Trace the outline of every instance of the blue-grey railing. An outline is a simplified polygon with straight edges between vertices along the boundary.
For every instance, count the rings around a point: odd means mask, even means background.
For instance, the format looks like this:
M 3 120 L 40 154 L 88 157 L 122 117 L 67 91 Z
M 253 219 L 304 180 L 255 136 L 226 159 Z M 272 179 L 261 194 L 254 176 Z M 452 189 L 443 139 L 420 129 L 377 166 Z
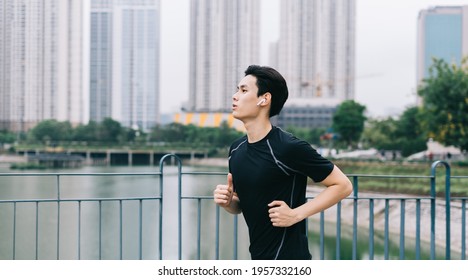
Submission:
M 122 216 L 123 212 L 122 203 L 126 201 L 139 201 L 139 240 L 138 244 L 139 258 L 142 259 L 142 205 L 143 201 L 153 200 L 160 201 L 159 205 L 159 229 L 162 230 L 162 189 L 161 187 L 159 196 L 143 197 L 126 197 L 104 198 L 61 198 L 61 178 L 68 176 L 126 176 L 130 175 L 135 176 L 162 176 L 159 171 L 154 173 L 91 173 L 93 174 L 82 173 L 0 173 L 0 177 L 10 176 L 19 177 L 29 176 L 34 177 L 55 177 L 56 185 L 56 198 L 52 199 L 0 199 L 0 204 L 13 204 L 13 226 L 12 255 L 11 259 L 16 259 L 17 231 L 16 225 L 17 223 L 17 205 L 20 203 L 35 203 L 35 220 L 36 226 L 35 247 L 35 259 L 39 259 L 39 252 L 38 243 L 40 221 L 39 218 L 39 205 L 47 203 L 57 203 L 56 245 L 56 260 L 60 259 L 60 245 L 61 229 L 60 225 L 61 215 L 61 208 L 62 204 L 72 202 L 77 203 L 78 211 L 78 236 L 77 259 L 81 259 L 81 252 L 80 248 L 81 234 L 82 213 L 81 208 L 83 202 L 97 202 L 99 206 L 99 243 L 98 247 L 99 255 L 98 259 L 102 258 L 101 252 L 103 239 L 102 234 L 102 203 L 114 201 L 119 202 L 119 222 L 120 226 L 119 235 L 120 246 L 119 253 L 119 258 L 123 259 L 122 251 L 123 245 L 122 232 Z M 159 259 L 162 259 L 162 239 L 160 232 L 159 239 Z
M 183 195 L 183 189 L 184 185 L 182 180 L 186 176 L 212 175 L 217 176 L 227 175 L 223 172 L 187 172 L 183 171 L 181 159 L 177 155 L 167 154 L 160 160 L 159 171 L 140 173 L 0 173 L 0 178 L 6 176 L 13 177 L 24 176 L 39 177 L 43 176 L 55 178 L 56 197 L 52 199 L 48 198 L 36 199 L 0 199 L 0 205 L 4 204 L 13 205 L 13 231 L 9 257 L 2 257 L 9 259 L 16 259 L 17 244 L 24 242 L 18 239 L 17 225 L 18 218 L 17 205 L 21 203 L 32 203 L 35 208 L 35 259 L 40 259 L 39 236 L 39 228 L 43 227 L 39 214 L 40 204 L 56 203 L 56 222 L 55 227 L 56 241 L 56 259 L 61 259 L 61 209 L 65 203 L 74 203 L 77 207 L 77 259 L 82 259 L 81 248 L 82 222 L 83 224 L 82 207 L 83 203 L 93 202 L 98 204 L 99 220 L 98 254 L 97 259 L 104 259 L 101 249 L 105 236 L 102 228 L 103 220 L 103 203 L 110 202 L 118 202 L 119 228 L 118 232 L 119 248 L 118 258 L 124 259 L 123 249 L 124 245 L 123 228 L 124 203 L 130 201 L 138 201 L 138 259 L 143 259 L 143 234 L 145 225 L 143 208 L 145 202 L 152 201 L 157 203 L 158 218 L 156 224 L 158 235 L 151 237 L 157 239 L 157 253 L 148 258 L 163 259 L 166 252 L 177 250 L 177 259 L 183 259 L 184 241 L 182 237 L 185 226 L 182 222 L 183 201 L 195 201 L 197 206 L 196 213 L 196 248 L 195 259 L 202 259 L 202 243 L 203 239 L 202 228 L 203 220 L 202 203 L 211 203 L 212 195 Z M 405 229 L 407 212 L 406 208 L 408 203 L 415 203 L 415 259 L 421 259 L 421 204 L 427 202 L 430 206 L 430 259 L 436 259 L 436 234 L 441 234 L 436 231 L 436 213 L 438 199 L 436 195 L 436 169 L 440 166 L 444 166 L 446 171 L 444 192 L 445 218 L 445 259 L 452 259 L 451 237 L 453 233 L 451 229 L 451 202 L 456 201 L 460 203 L 461 219 L 461 238 L 460 259 L 466 260 L 466 197 L 451 197 L 451 179 L 466 180 L 468 176 L 451 176 L 450 164 L 443 161 L 435 161 L 431 167 L 431 174 L 427 176 L 396 176 L 352 174 L 347 175 L 352 179 L 354 189 L 352 195 L 336 205 L 336 218 L 335 259 L 342 259 L 342 240 L 343 204 L 352 202 L 352 259 L 358 259 L 358 238 L 361 230 L 368 231 L 368 259 L 375 259 L 375 235 L 377 231 L 375 227 L 376 220 L 375 203 L 383 201 L 384 205 L 383 213 L 384 229 L 384 259 L 389 259 L 390 221 L 390 215 L 391 203 L 396 202 L 400 209 L 399 252 L 399 259 L 405 259 L 405 244 L 406 240 Z M 159 177 L 159 192 L 151 196 L 96 198 L 63 198 L 61 194 L 62 184 L 60 179 L 71 176 L 146 176 Z M 430 196 L 406 196 L 385 197 L 371 196 L 361 197 L 359 191 L 360 178 L 383 178 L 421 179 L 430 181 Z M 168 201 L 164 196 L 165 166 L 169 160 L 177 166 L 177 201 Z M 166 237 L 163 233 L 163 223 L 167 216 L 173 217 L 177 216 L 177 248 L 165 246 L 167 239 L 175 236 Z M 220 244 L 225 241 L 220 239 L 220 220 L 222 215 L 219 207 L 215 207 L 215 239 L 212 246 L 215 252 L 214 259 L 220 259 Z M 238 251 L 239 245 L 246 246 L 247 240 L 238 241 L 239 221 L 238 216 L 233 216 L 233 227 L 232 250 L 232 259 L 239 259 Z M 319 228 L 319 259 L 325 259 L 325 242 L 325 216 L 327 211 L 318 214 Z M 358 219 L 361 202 L 368 202 L 368 222 L 367 229 L 360 227 Z M 177 213 L 163 213 L 165 203 L 177 203 Z M 313 195 L 307 198 L 312 199 Z

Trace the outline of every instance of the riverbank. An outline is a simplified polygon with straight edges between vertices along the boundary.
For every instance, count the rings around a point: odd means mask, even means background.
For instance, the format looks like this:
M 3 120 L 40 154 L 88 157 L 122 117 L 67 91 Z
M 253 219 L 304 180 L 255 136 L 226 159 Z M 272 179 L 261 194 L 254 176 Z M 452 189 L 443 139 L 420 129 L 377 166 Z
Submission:
M 5 167 L 9 168 L 12 164 L 22 164 L 27 163 L 27 159 L 23 156 L 12 155 L 0 154 L 0 167 Z
M 223 167 L 227 169 L 228 167 L 228 159 L 226 158 L 195 158 L 193 159 L 188 160 L 185 162 L 189 165 L 198 166 L 204 167 L 202 166 L 213 167 Z

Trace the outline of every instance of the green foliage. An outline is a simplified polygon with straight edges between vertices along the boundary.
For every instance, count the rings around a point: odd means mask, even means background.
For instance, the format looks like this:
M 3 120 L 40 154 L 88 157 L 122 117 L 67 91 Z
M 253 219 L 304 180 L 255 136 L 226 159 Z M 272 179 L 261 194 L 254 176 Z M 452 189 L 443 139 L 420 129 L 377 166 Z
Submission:
M 81 124 L 76 127 L 74 131 L 74 140 L 79 141 L 96 141 L 98 137 L 98 132 L 99 130 L 98 123 L 94 121 L 90 121 L 87 125 L 83 125 Z
M 106 142 L 104 143 L 121 143 L 127 141 L 129 137 L 128 134 L 128 129 L 122 127 L 118 121 L 108 118 L 99 123 L 91 121 L 86 125 L 79 125 L 74 129 L 69 122 L 60 122 L 56 120 L 46 120 L 39 123 L 28 132 L 28 141 L 31 143 L 39 142 L 47 145 L 52 142 L 75 141 Z
M 7 143 L 14 143 L 16 139 L 16 135 L 14 133 L 4 130 L 0 130 L 0 144 Z
M 110 118 L 105 118 L 101 123 L 99 127 L 98 134 L 98 139 L 101 141 L 109 143 L 114 143 L 123 142 L 121 136 L 124 132 L 122 127 L 120 123 Z
M 157 126 L 150 132 L 150 141 L 177 144 L 192 147 L 201 147 L 218 148 L 230 146 L 230 143 L 244 134 L 232 128 L 230 128 L 227 122 L 223 122 L 219 128 L 211 127 L 197 127 L 193 125 L 184 125 L 177 123 L 172 123 L 165 126 Z
M 461 66 L 454 64 L 450 65 L 441 59 L 435 59 L 430 69 L 430 77 L 424 80 L 422 86 L 418 89 L 418 93 L 423 100 L 422 113 L 423 127 L 433 139 L 446 145 L 452 145 L 458 147 L 463 150 L 468 150 L 468 64 L 467 58 L 463 60 Z
M 223 122 L 220 127 L 197 127 L 193 125 L 184 125 L 177 123 L 173 123 L 163 126 L 155 126 L 148 134 L 142 131 L 124 127 L 117 121 L 108 118 L 99 123 L 91 120 L 87 125 L 81 124 L 74 128 L 67 122 L 59 122 L 55 120 L 48 120 L 41 122 L 28 132 L 28 142 L 31 144 L 54 145 L 58 144 L 61 145 L 66 144 L 71 141 L 99 146 L 106 145 L 114 146 L 117 145 L 136 145 L 145 146 L 160 145 L 177 147 L 198 148 L 208 148 L 210 152 L 214 154 L 219 153 L 219 149 L 227 147 L 236 139 L 244 134 L 230 127 L 227 122 Z M 15 135 L 11 133 L 2 131 L 0 134 L 0 144 L 4 134 L 9 136 L 11 141 L 15 141 Z
M 46 120 L 41 122 L 28 132 L 28 139 L 41 142 L 44 144 L 48 144 L 52 141 L 62 141 L 71 140 L 72 136 L 72 128 L 71 124 L 67 121 L 63 122 L 60 122 L 56 120 Z
M 380 121 L 376 120 L 368 120 L 363 135 L 362 140 L 367 146 L 382 150 L 400 150 L 403 156 L 408 156 L 426 149 L 426 145 L 427 137 L 420 124 L 420 114 L 418 108 L 412 107 L 405 110 L 399 119 L 388 118 Z
M 412 107 L 405 110 L 401 116 L 397 123 L 397 127 L 393 135 L 397 142 L 399 146 L 403 156 L 408 156 L 415 153 L 422 151 L 426 149 L 427 136 L 421 124 L 421 115 L 419 109 L 416 107 Z
M 335 132 L 339 134 L 341 141 L 342 141 L 349 146 L 354 146 L 359 141 L 364 129 L 364 125 L 367 118 L 366 118 L 364 114 L 366 107 L 352 100 L 347 100 L 340 104 L 337 109 L 333 117 L 333 128 Z
M 365 128 L 362 135 L 362 142 L 368 147 L 373 147 L 380 150 L 397 150 L 399 149 L 398 145 L 390 135 L 393 135 L 397 129 L 397 121 L 390 117 L 384 120 L 377 120 L 371 119 L 367 121 Z

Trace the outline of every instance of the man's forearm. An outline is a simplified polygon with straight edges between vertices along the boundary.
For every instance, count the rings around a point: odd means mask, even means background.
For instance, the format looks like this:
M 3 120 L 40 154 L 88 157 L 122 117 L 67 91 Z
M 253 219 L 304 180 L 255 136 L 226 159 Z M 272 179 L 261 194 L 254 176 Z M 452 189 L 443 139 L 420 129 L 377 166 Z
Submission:
M 300 221 L 320 212 L 325 210 L 334 205 L 349 195 L 349 187 L 344 188 L 338 185 L 333 185 L 328 187 L 319 194 L 314 198 L 306 203 L 294 209 L 296 213 L 298 221 Z

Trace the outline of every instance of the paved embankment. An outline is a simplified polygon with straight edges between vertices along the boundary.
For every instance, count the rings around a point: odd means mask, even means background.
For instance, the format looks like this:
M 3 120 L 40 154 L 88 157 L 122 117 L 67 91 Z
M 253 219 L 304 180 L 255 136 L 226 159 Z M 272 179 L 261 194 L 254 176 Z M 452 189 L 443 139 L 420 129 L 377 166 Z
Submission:
M 359 198 L 367 198 L 371 197 L 380 199 L 374 199 L 374 229 L 383 232 L 385 227 L 385 198 L 392 198 L 389 202 L 389 231 L 393 234 L 400 234 L 401 208 L 401 200 L 398 198 L 416 198 L 416 196 L 405 194 L 392 194 L 360 192 Z M 460 201 L 451 201 L 450 224 L 451 236 L 451 250 L 460 253 L 461 251 L 462 233 L 462 207 Z M 445 248 L 446 236 L 446 225 L 445 200 L 441 198 L 436 200 L 436 215 L 435 232 L 436 244 Z M 416 199 L 405 199 L 405 216 L 404 231 L 406 237 L 415 238 L 416 234 Z M 430 201 L 428 197 L 421 200 L 420 219 L 420 237 L 422 241 L 430 242 Z M 359 200 L 358 207 L 358 227 L 369 229 L 370 212 L 369 214 L 369 199 Z M 352 225 L 353 221 L 353 199 L 342 200 L 341 219 L 342 223 Z M 326 211 L 325 219 L 330 222 L 336 222 L 336 207 L 333 207 Z M 311 197 L 316 195 L 324 188 L 312 186 L 308 188 L 308 193 Z M 314 219 L 318 219 L 319 215 L 315 215 Z

